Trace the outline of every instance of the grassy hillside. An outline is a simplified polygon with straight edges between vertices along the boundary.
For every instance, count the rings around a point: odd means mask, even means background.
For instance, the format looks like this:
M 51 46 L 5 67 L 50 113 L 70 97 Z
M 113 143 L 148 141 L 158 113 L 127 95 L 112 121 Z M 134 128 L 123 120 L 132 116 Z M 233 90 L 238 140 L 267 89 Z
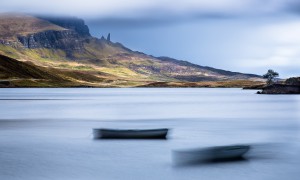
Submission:
M 44 31 L 51 30 L 55 30 L 60 31 L 66 29 L 61 27 L 44 20 L 37 18 L 28 15 L 20 14 L 5 13 L 0 15 L 0 35 L 1 39 L 6 40 L 16 40 L 16 35 L 26 35 Z
M 137 79 L 120 78 L 120 75 L 114 76 L 113 75 L 95 70 L 94 71 L 68 70 L 63 70 L 54 68 L 42 67 L 35 65 L 30 62 L 23 62 L 1 55 L 0 56 L 0 87 L 240 87 L 249 86 L 255 84 L 259 85 L 262 82 L 258 82 L 246 80 L 227 81 L 211 82 L 159 82 L 136 80 Z
M 35 65 L 30 62 L 23 62 L 1 55 L 0 56 L 0 87 L 121 87 L 136 86 L 146 83 L 144 82 L 136 82 L 120 78 L 109 74 L 96 71 L 89 71 L 89 72 L 78 70 L 62 70 L 54 68 L 42 67 Z
M 104 38 L 99 39 L 90 36 L 89 31 L 87 27 L 82 20 L 75 18 L 70 18 L 66 19 L 62 18 L 47 20 L 47 17 L 42 19 L 27 15 L 13 14 L 2 14 L 0 17 L 0 52 L 2 59 L 13 62 L 1 64 L 3 71 L 0 79 L 14 79 L 12 83 L 15 86 L 51 86 L 55 87 L 66 86 L 120 87 L 149 86 L 163 85 L 167 86 L 171 83 L 175 86 L 191 86 L 187 83 L 194 82 L 195 87 L 205 85 L 197 82 L 227 81 L 225 82 L 239 80 L 250 82 L 261 79 L 256 75 L 231 72 L 193 64 L 186 61 L 180 61 L 175 59 L 163 57 L 159 58 L 147 55 L 143 53 L 133 51 L 118 43 L 114 43 Z

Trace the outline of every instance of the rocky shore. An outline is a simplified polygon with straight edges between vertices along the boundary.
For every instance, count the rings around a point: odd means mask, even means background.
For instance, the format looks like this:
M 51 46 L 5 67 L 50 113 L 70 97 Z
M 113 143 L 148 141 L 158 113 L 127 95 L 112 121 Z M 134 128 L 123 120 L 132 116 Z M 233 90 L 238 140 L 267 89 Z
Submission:
M 258 91 L 258 94 L 300 94 L 300 77 L 293 77 L 288 79 L 284 82 L 281 84 L 275 84 L 268 86 L 262 88 L 262 91 Z

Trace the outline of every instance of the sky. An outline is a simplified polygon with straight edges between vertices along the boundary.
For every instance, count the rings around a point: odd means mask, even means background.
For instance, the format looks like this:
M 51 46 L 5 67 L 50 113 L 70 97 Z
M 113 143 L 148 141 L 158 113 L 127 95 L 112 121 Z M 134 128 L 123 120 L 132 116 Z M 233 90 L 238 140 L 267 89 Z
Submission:
M 235 71 L 259 74 L 263 74 L 269 69 L 273 69 L 278 72 L 282 78 L 293 76 L 300 76 L 300 1 L 296 0 L 188 0 L 181 1 L 171 0 L 90 0 L 79 1 L 72 0 L 1 0 L 0 12 L 18 12 L 60 16 L 76 16 L 84 19 L 89 27 L 92 34 L 97 37 L 111 33 L 112 41 L 119 42 L 132 49 L 156 56 L 166 56 L 182 60 L 186 60 L 201 65 Z

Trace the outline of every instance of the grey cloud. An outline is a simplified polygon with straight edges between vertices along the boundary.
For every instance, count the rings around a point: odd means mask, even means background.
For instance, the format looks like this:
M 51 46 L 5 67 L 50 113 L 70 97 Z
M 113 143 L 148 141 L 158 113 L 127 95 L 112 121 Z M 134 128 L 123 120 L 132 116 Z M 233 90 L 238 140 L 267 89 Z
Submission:
M 292 0 L 293 1 L 289 1 L 286 5 L 285 8 L 286 12 L 299 14 L 300 16 L 300 1 Z
M 144 17 L 128 18 L 98 18 L 100 19 L 94 18 L 88 18 L 87 21 L 89 24 L 96 25 L 101 25 L 107 27 L 116 28 L 120 27 L 125 28 L 144 28 L 156 26 L 165 26 L 178 23 L 185 22 L 185 23 L 196 20 L 201 19 L 223 19 L 236 18 L 236 16 L 222 14 L 214 13 L 216 14 L 210 13 L 211 14 L 205 13 L 207 14 L 198 13 L 200 14 L 195 14 L 187 16 L 179 16 L 175 15 L 161 14 L 160 16 L 152 17 L 148 16 Z
M 38 11 L 34 13 L 44 13 L 62 15 L 66 15 L 70 14 L 74 16 L 81 17 L 88 20 L 89 24 L 92 24 L 115 28 L 146 28 L 150 26 L 164 26 L 179 23 L 207 19 L 222 19 L 245 18 L 261 18 L 267 16 L 274 16 L 279 14 L 300 12 L 300 3 L 296 0 L 246 0 L 242 1 L 238 0 L 211 0 L 213 1 L 200 0 L 196 1 L 192 0 L 181 1 L 161 0 L 144 0 L 145 3 L 137 3 L 137 0 L 112 0 L 117 4 L 112 4 L 107 1 L 103 3 L 105 1 L 86 0 L 85 3 L 91 5 L 84 5 L 83 8 L 77 8 L 84 4 L 83 1 L 77 1 L 72 4 L 73 9 L 64 8 L 61 12 L 61 8 L 57 9 L 45 9 L 41 8 L 41 12 Z M 65 6 L 64 2 L 61 6 Z
M 46 14 L 67 15 L 80 16 L 85 18 L 116 19 L 132 19 L 139 18 L 154 21 L 158 21 L 166 19 L 175 18 L 183 19 L 199 17 L 202 18 L 221 18 L 231 16 L 245 16 L 262 15 L 272 13 L 279 13 L 286 7 L 291 6 L 298 1 L 294 0 L 214 0 L 187 0 L 183 1 L 179 0 L 178 1 L 172 0 L 105 0 L 107 1 L 99 0 L 86 0 L 82 1 L 76 0 L 26 0 L 3 0 L 1 3 L 0 12 L 13 11 L 29 13 Z

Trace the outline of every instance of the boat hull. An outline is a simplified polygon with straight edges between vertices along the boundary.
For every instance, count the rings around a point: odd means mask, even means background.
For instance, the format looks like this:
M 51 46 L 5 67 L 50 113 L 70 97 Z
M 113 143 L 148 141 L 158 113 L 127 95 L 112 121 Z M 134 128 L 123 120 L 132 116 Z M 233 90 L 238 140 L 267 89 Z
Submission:
M 174 164 L 179 164 L 194 163 L 198 162 L 215 161 L 220 161 L 224 160 L 227 161 L 239 159 L 243 158 L 246 153 L 250 150 L 250 146 L 248 145 L 232 145 L 230 146 L 221 146 L 205 148 L 197 149 L 174 151 L 172 153 L 172 157 Z
M 105 129 L 93 129 L 94 140 L 95 139 L 166 139 L 167 137 L 168 129 L 156 129 L 136 130 L 125 130 Z

